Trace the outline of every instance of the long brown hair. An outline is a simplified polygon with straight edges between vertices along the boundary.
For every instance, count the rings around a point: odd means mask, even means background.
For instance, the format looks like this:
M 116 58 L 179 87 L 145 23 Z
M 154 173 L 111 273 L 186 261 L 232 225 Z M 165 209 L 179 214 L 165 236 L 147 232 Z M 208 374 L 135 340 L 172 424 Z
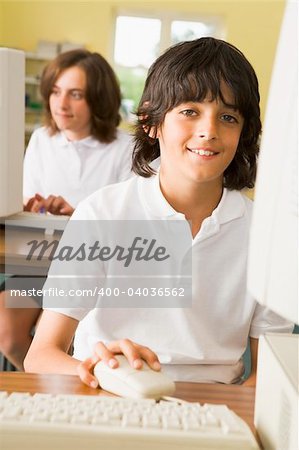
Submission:
M 91 134 L 100 141 L 106 143 L 112 142 L 116 137 L 116 130 L 120 120 L 119 110 L 121 102 L 121 97 L 119 85 L 113 70 L 106 60 L 99 53 L 92 53 L 83 49 L 78 49 L 63 53 L 59 55 L 45 67 L 42 75 L 40 88 L 45 106 L 45 120 L 46 124 L 49 128 L 51 135 L 59 131 L 51 115 L 49 99 L 56 81 L 62 72 L 67 69 L 74 66 L 80 67 L 85 73 L 87 82 L 86 93 L 86 100 L 91 112 Z

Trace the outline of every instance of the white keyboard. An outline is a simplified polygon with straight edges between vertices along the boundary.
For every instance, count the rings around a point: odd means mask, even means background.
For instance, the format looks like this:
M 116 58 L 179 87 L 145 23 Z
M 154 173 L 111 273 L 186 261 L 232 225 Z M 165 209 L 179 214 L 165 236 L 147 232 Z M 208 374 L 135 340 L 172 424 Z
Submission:
M 185 402 L 181 403 L 143 399 L 134 400 L 116 397 L 72 395 L 64 395 L 13 393 L 0 392 L 0 448 L 4 450 L 84 450 L 223 450 L 227 449 L 244 450 L 255 450 L 259 448 L 253 435 L 246 423 L 224 405 L 189 403 Z
M 21 211 L 21 212 L 2 218 L 1 223 L 7 223 L 11 226 L 26 227 L 32 228 L 47 229 L 52 229 L 60 231 L 63 231 L 70 217 L 65 215 L 56 215 L 44 213 L 39 213 L 27 211 Z

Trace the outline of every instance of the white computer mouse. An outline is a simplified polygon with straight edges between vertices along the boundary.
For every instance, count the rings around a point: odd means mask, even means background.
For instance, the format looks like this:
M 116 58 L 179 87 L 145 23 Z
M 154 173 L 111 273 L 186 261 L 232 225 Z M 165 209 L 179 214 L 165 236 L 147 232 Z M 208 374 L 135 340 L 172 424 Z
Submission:
M 101 361 L 95 365 L 94 374 L 98 380 L 101 388 L 107 391 L 123 397 L 134 398 L 146 398 L 159 399 L 164 396 L 172 395 L 175 390 L 175 384 L 170 378 L 160 371 L 153 371 L 143 360 L 143 367 L 140 369 L 136 369 L 132 368 L 124 355 L 115 355 L 115 358 L 119 361 L 119 366 L 114 369 L 110 368 L 105 362 Z

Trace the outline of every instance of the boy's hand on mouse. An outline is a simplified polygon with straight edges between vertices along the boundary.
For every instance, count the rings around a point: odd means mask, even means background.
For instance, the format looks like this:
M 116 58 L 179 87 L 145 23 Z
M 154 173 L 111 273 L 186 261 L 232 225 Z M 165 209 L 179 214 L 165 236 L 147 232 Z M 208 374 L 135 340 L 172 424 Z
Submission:
M 142 346 L 127 339 L 121 339 L 123 340 L 113 341 L 106 345 L 101 342 L 97 343 L 94 349 L 94 356 L 80 363 L 77 370 L 80 378 L 83 382 L 91 387 L 96 388 L 98 385 L 98 380 L 94 377 L 93 372 L 94 367 L 100 360 L 105 361 L 108 366 L 114 369 L 118 367 L 118 362 L 114 355 L 117 354 L 123 354 L 128 360 L 131 366 L 136 369 L 141 369 L 144 361 L 154 370 L 159 371 L 161 367 L 157 355 L 147 347 Z

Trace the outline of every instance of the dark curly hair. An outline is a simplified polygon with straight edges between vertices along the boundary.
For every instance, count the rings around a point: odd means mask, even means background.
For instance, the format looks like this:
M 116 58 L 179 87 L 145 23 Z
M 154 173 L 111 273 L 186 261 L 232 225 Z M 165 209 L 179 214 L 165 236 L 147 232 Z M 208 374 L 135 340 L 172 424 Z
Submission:
M 205 37 L 191 41 L 182 42 L 170 48 L 155 61 L 149 70 L 143 94 L 140 101 L 137 112 L 138 120 L 135 129 L 135 144 L 133 156 L 133 168 L 134 172 L 144 177 L 149 177 L 156 172 L 150 167 L 150 163 L 160 155 L 159 141 L 155 137 L 159 126 L 163 123 L 166 113 L 182 103 L 192 101 L 202 102 L 208 95 L 211 100 L 220 99 L 225 105 L 225 99 L 221 89 L 223 82 L 228 86 L 234 97 L 235 105 L 244 119 L 244 123 L 235 157 L 224 172 L 224 188 L 241 190 L 246 187 L 250 188 L 254 186 L 261 128 L 258 81 L 254 70 L 240 50 L 225 41 L 209 37 Z
M 91 112 L 91 134 L 100 141 L 106 143 L 112 142 L 116 137 L 116 129 L 120 122 L 120 117 L 119 110 L 121 102 L 121 97 L 120 88 L 115 74 L 113 70 L 106 60 L 99 53 L 92 53 L 84 49 L 77 49 L 60 54 L 46 66 L 42 74 L 40 88 L 45 106 L 45 124 L 49 127 L 51 135 L 59 131 L 51 115 L 49 99 L 56 81 L 63 71 L 74 66 L 80 67 L 85 72 L 87 85 L 86 90 L 86 100 Z

